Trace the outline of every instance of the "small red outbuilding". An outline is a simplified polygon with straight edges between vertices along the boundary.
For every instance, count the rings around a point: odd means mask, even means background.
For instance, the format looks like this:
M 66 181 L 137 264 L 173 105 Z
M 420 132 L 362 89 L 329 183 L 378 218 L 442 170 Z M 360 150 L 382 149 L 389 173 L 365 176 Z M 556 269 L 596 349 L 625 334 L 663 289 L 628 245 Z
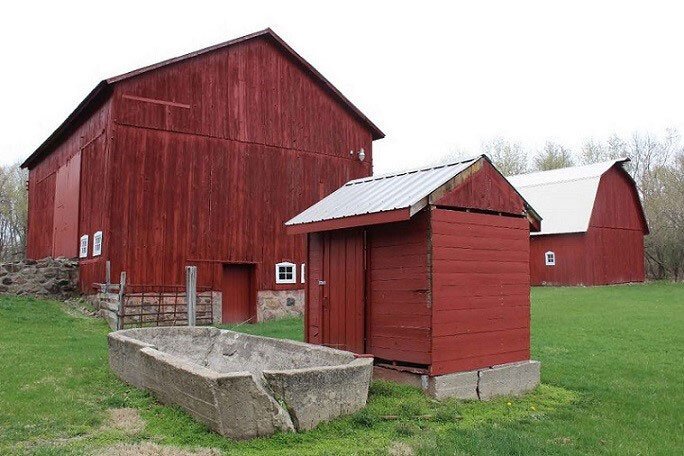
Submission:
M 530 261 L 531 283 L 535 285 L 601 285 L 644 281 L 644 235 L 648 234 L 648 227 L 635 183 L 622 166 L 630 159 L 624 158 L 594 164 L 533 173 L 509 177 L 510 181 L 518 190 L 539 212 L 544 219 L 542 230 L 532 234 L 530 245 Z
M 496 169 L 485 155 L 471 160 L 391 175 L 355 179 L 286 223 L 290 233 L 308 233 L 308 281 L 305 324 L 307 341 L 374 355 L 377 364 L 431 376 L 480 369 L 502 364 L 530 360 L 529 231 L 539 229 L 540 217 Z

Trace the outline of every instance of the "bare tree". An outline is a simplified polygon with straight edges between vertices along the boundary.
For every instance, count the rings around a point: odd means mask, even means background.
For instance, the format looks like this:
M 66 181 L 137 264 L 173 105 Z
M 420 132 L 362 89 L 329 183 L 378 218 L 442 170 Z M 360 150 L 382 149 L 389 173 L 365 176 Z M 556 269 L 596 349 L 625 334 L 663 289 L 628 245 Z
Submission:
M 534 157 L 534 162 L 535 170 L 539 171 L 543 171 L 566 167 L 574 166 L 574 160 L 571 151 L 563 146 L 555 143 L 551 141 L 547 141 L 543 150 Z
M 511 142 L 501 137 L 496 137 L 482 144 L 482 152 L 488 155 L 495 165 L 504 176 L 508 176 L 525 173 L 528 169 L 528 157 L 526 152 L 519 143 Z
M 21 258 L 25 255 L 26 235 L 27 203 L 26 180 L 26 173 L 16 164 L 0 167 L 0 260 L 5 261 Z

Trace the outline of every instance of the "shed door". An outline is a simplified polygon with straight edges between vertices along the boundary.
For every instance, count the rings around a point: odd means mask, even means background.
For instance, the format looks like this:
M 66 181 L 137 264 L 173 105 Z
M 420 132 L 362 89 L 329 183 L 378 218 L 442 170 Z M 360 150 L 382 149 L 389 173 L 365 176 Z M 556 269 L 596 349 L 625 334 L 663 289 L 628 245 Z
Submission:
M 53 246 L 52 257 L 62 256 L 72 258 L 78 255 L 79 234 L 78 229 L 81 152 L 79 151 L 66 163 L 59 168 L 56 175 L 54 203 L 53 236 Z
M 364 230 L 342 230 L 323 234 L 323 280 L 320 284 L 320 288 L 322 308 L 322 343 L 328 346 L 358 353 L 365 353 L 365 267 Z
M 222 283 L 222 323 L 234 323 L 245 322 L 254 316 L 253 283 L 253 265 L 231 264 L 227 264 L 223 266 Z

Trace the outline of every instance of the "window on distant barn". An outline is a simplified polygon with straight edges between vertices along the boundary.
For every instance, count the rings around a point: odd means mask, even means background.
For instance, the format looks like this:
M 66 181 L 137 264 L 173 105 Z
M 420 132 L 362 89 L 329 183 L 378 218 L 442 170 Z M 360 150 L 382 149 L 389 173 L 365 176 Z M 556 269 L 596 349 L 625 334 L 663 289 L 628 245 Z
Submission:
M 545 264 L 548 266 L 555 266 L 556 261 L 555 258 L 555 254 L 553 251 L 549 251 L 545 253 Z
M 300 275 L 300 279 L 301 283 L 305 283 L 305 273 L 306 267 L 305 263 L 303 263 L 301 264 Z
M 93 238 L 93 256 L 97 256 L 101 255 L 102 251 L 102 231 L 98 231 L 94 233 Z
M 88 255 L 88 246 L 89 236 L 87 235 L 83 235 L 80 239 L 79 257 L 82 258 L 86 258 Z
M 277 284 L 292 284 L 296 283 L 296 265 L 292 263 L 286 262 L 282 262 L 275 265 L 275 276 Z

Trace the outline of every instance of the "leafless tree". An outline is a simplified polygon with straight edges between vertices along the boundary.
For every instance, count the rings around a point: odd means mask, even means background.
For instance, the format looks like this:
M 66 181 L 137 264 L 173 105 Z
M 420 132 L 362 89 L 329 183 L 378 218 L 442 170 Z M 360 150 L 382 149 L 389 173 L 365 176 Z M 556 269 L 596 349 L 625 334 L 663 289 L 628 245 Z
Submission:
M 528 157 L 526 152 L 519 143 L 509 141 L 501 137 L 496 137 L 482 144 L 482 152 L 488 155 L 498 169 L 504 176 L 508 176 L 525 173 L 528 169 Z
M 574 165 L 574 159 L 570 150 L 562 145 L 555 143 L 551 141 L 547 141 L 543 150 L 534 157 L 534 167 L 536 171 L 543 171 L 572 166 Z
M 24 256 L 26 240 L 27 201 L 26 182 L 26 173 L 17 164 L 0 167 L 0 261 L 14 260 Z

